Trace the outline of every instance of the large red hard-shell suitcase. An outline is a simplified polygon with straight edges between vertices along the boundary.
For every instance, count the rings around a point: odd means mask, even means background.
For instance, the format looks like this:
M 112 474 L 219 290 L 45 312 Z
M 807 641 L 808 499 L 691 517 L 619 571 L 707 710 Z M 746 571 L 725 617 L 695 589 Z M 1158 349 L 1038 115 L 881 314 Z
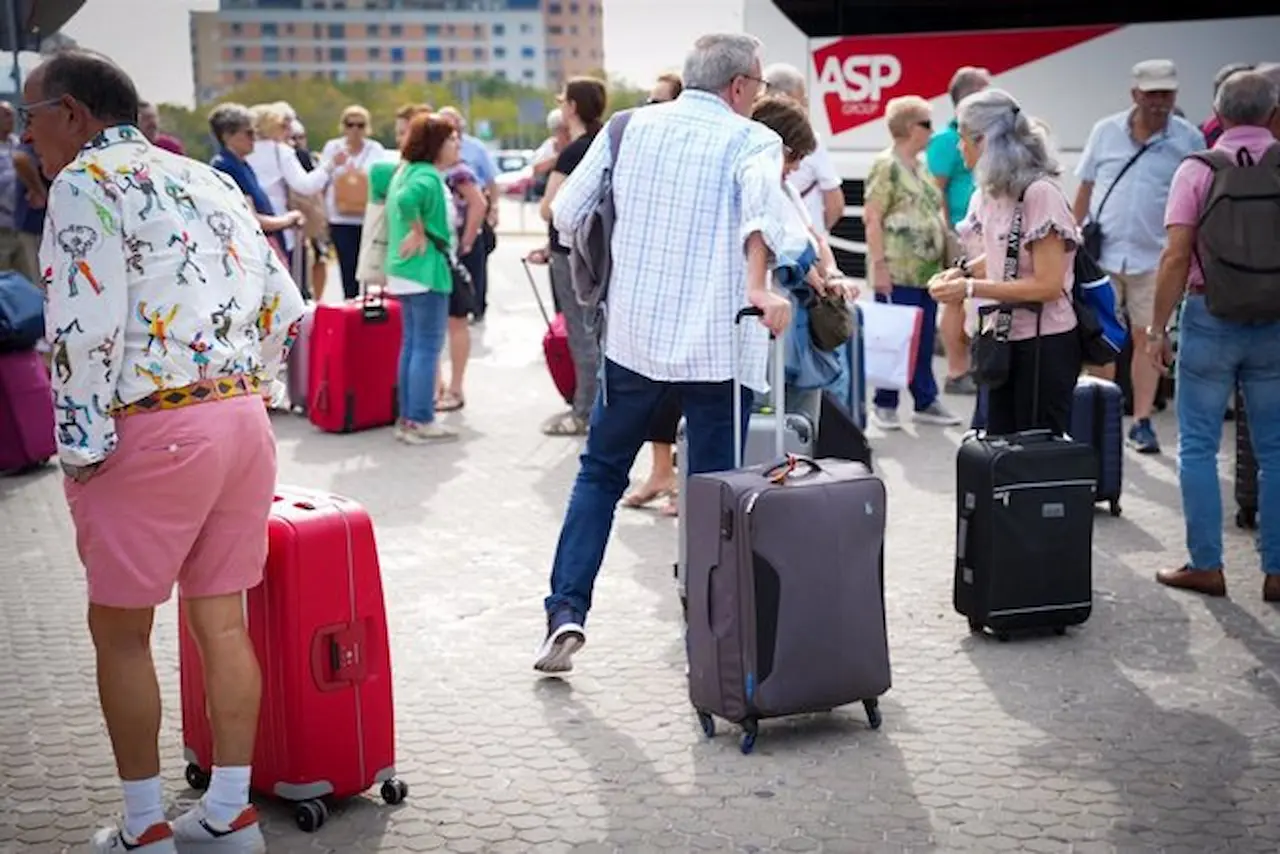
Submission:
M 320 305 L 316 307 L 310 338 L 307 412 L 311 422 L 323 431 L 344 433 L 392 425 L 398 414 L 398 367 L 402 336 L 401 308 L 398 301 L 380 294 L 363 296 L 337 305 Z
M 263 694 L 252 774 L 253 790 L 294 802 L 297 825 L 308 832 L 318 829 L 329 815 L 325 800 L 352 797 L 381 782 L 381 796 L 389 803 L 400 803 L 408 788 L 396 778 L 392 679 L 382 585 L 372 523 L 366 511 L 355 502 L 336 496 L 283 487 L 278 491 L 268 527 L 269 551 L 262 584 L 247 592 L 245 606 L 250 635 L 263 673 Z M 195 789 L 207 788 L 212 761 L 212 736 L 206 712 L 203 672 L 197 648 L 180 614 L 180 655 L 182 714 L 187 780 Z
M 576 371 L 569 346 L 565 319 L 563 314 L 558 312 L 553 317 L 548 312 L 533 276 L 528 259 L 521 260 L 539 309 L 547 326 L 542 344 L 547 367 L 556 389 L 567 404 L 572 405 L 576 390 Z
M 55 421 L 50 378 L 40 354 L 33 349 L 20 352 L 0 353 L 0 471 L 20 472 L 43 464 L 56 455 Z

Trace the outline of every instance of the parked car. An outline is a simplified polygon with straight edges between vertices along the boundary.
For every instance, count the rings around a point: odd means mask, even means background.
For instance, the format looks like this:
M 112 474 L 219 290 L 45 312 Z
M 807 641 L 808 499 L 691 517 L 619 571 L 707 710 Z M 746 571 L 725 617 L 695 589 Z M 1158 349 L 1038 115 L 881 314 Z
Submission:
M 532 163 L 533 150 L 518 150 L 508 149 L 496 152 L 494 156 L 495 163 L 500 173 L 517 172 Z
M 532 164 L 527 164 L 513 171 L 503 171 L 496 177 L 495 181 L 500 192 L 506 196 L 530 199 L 532 194 L 535 181 Z

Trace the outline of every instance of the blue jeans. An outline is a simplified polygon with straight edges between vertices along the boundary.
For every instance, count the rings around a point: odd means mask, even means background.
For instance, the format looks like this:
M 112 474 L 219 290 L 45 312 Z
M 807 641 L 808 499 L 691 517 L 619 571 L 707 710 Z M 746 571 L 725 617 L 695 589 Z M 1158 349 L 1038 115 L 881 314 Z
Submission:
M 443 292 L 425 291 L 398 297 L 402 311 L 403 333 L 398 373 L 399 381 L 399 413 L 402 418 L 418 424 L 425 424 L 434 421 L 434 403 L 438 362 L 446 336 L 449 296 Z
M 1205 570 L 1223 567 L 1223 515 L 1217 460 L 1223 427 L 1223 416 L 1237 380 L 1242 386 L 1255 456 L 1259 466 L 1259 513 L 1262 567 L 1265 574 L 1280 574 L 1280 322 L 1246 325 L 1220 320 L 1209 313 L 1201 295 L 1190 295 L 1185 302 L 1179 334 L 1176 405 L 1179 425 L 1178 462 L 1190 568 Z
M 585 621 L 613 522 L 616 506 L 625 491 L 636 455 L 648 437 L 652 418 L 668 390 L 676 386 L 686 422 L 689 474 L 730 470 L 734 467 L 732 402 L 732 383 L 668 383 L 652 380 L 605 359 L 604 366 L 608 405 L 599 391 L 591 413 L 588 436 L 560 534 L 550 579 L 551 593 L 544 602 L 549 613 L 567 604 Z M 743 436 L 750 408 L 751 392 L 743 389 Z
M 915 370 L 909 384 L 916 412 L 926 410 L 936 402 L 939 392 L 933 373 L 933 355 L 937 326 L 937 304 L 926 288 L 893 285 L 891 296 L 887 297 L 878 293 L 874 296 L 877 302 L 918 307 L 922 309 L 922 324 L 917 349 Z M 874 405 L 879 408 L 896 410 L 899 404 L 899 392 L 895 389 L 885 390 L 877 389 L 874 398 Z

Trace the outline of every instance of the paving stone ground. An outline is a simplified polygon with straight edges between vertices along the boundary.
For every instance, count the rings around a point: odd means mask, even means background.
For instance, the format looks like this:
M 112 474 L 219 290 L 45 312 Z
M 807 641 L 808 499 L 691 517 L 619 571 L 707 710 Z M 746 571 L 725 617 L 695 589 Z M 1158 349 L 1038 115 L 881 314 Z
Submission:
M 367 505 L 377 526 L 393 643 L 400 773 L 413 789 L 404 805 L 388 808 L 374 795 L 346 804 L 313 836 L 295 829 L 288 809 L 265 803 L 271 852 L 610 852 L 704 851 L 931 852 L 1276 852 L 1280 844 L 1280 612 L 1261 603 L 1257 553 L 1247 535 L 1228 530 L 1230 599 L 1211 601 L 1164 590 L 1150 580 L 1154 569 L 1180 561 L 1181 529 L 1173 458 L 1127 456 L 1124 517 L 1097 516 L 1094 618 L 1071 635 L 1000 643 L 972 635 L 951 607 L 953 460 L 962 431 L 921 428 L 872 438 L 890 497 L 886 591 L 895 685 L 883 702 L 884 728 L 870 731 L 860 708 L 763 726 L 756 754 L 742 757 L 732 734 L 703 740 L 686 702 L 678 610 L 671 581 L 674 523 L 650 513 L 620 510 L 578 671 L 565 681 L 538 679 L 531 669 L 550 559 L 579 448 L 577 440 L 543 438 L 536 425 L 558 408 L 540 353 L 541 323 L 516 258 L 532 240 L 505 236 L 493 260 L 493 308 L 477 339 L 466 411 L 449 417 L 465 437 L 453 447 L 407 448 L 383 430 L 348 436 L 322 435 L 296 416 L 276 416 L 282 482 L 343 493 Z M 0 482 L 0 851 L 31 854 L 80 850 L 89 832 L 119 807 L 110 753 L 96 703 L 92 651 L 83 622 L 83 583 L 56 471 Z M 175 812 L 194 798 L 183 782 L 173 604 L 159 614 L 155 643 L 166 714 L 162 738 L 169 799 Z M 1174 448 L 1174 425 L 1167 414 L 1157 421 L 1167 448 Z

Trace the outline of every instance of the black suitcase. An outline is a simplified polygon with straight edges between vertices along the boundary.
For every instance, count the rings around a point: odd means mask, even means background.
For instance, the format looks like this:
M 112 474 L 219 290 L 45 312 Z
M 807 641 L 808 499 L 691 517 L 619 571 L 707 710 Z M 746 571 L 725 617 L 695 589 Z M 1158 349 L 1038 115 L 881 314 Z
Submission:
M 1236 443 L 1234 489 L 1235 500 L 1237 505 L 1236 522 L 1237 527 L 1245 529 L 1255 529 L 1257 525 L 1258 499 L 1258 465 L 1253 452 L 1245 406 L 1241 388 L 1237 385 L 1235 393 L 1235 415 Z
M 1044 431 L 1030 431 L 1006 437 L 976 437 L 962 443 L 957 458 L 957 539 L 953 600 L 956 611 L 968 618 L 971 631 L 992 630 L 1000 640 L 1007 640 L 1009 632 L 1033 629 L 1054 629 L 1058 634 L 1089 619 L 1092 607 L 1092 544 L 1098 458 L 1091 446 Z

